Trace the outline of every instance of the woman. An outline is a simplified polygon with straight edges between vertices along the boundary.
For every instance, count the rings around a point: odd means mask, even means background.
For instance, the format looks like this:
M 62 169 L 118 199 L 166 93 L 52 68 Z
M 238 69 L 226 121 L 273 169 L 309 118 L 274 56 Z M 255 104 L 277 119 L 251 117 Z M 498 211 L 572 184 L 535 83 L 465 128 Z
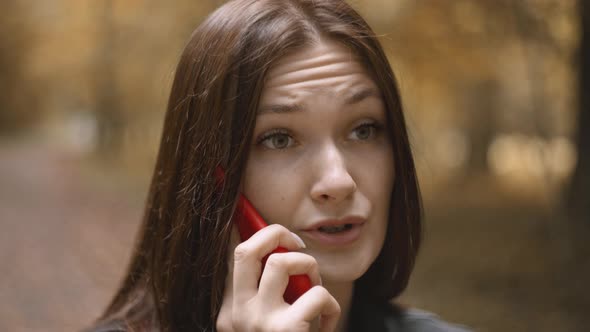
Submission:
M 235 0 L 219 8 L 195 30 L 179 61 L 169 99 L 161 144 L 138 243 L 124 282 L 93 331 L 126 331 L 275 330 L 452 331 L 456 329 L 428 315 L 389 304 L 406 288 L 420 243 L 421 227 L 420 198 L 397 86 L 383 50 L 365 21 L 342 0 Z M 240 193 L 244 193 L 270 225 L 241 243 L 231 219 Z M 289 274 L 308 274 L 313 287 L 291 305 L 282 300 Z M 280 245 L 292 252 L 271 255 L 262 273 L 262 258 Z M 218 165 L 225 169 L 225 183 L 219 187 L 214 174 Z

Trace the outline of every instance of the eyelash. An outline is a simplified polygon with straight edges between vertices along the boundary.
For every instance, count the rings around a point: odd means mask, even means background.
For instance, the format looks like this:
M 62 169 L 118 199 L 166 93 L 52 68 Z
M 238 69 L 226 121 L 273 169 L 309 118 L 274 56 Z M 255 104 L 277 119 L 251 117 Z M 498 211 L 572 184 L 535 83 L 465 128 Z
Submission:
M 290 140 L 294 139 L 289 135 L 289 131 L 285 129 L 273 129 L 263 134 L 256 142 L 257 145 L 263 145 L 265 141 L 267 141 L 275 137 L 283 135 L 288 136 Z
M 372 135 L 370 138 L 361 140 L 362 141 L 368 140 L 372 138 L 374 138 L 382 131 L 383 127 L 380 123 L 373 121 L 369 121 L 360 124 L 356 127 L 353 129 L 353 132 L 359 129 L 368 127 L 372 129 Z
M 373 139 L 379 135 L 383 129 L 383 125 L 375 121 L 367 121 L 356 126 L 352 131 L 353 133 L 358 130 L 369 127 L 372 131 L 370 137 L 366 139 L 355 139 L 358 141 L 367 141 Z M 264 141 L 265 142 L 275 137 L 284 135 L 288 137 L 289 140 L 294 140 L 287 129 L 273 129 L 263 134 L 261 137 L 259 137 L 256 142 L 256 145 L 264 145 Z M 270 148 L 268 149 L 281 150 L 285 149 L 290 147 L 286 147 L 282 148 Z

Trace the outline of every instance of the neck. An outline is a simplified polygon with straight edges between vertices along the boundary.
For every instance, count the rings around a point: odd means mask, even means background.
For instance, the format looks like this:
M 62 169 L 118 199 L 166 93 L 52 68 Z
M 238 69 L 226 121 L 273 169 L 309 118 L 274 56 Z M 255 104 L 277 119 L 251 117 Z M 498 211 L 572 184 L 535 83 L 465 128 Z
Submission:
M 347 325 L 352 299 L 354 284 L 353 282 L 338 282 L 324 281 L 323 285 L 330 293 L 336 300 L 339 304 L 341 309 L 341 313 L 337 327 L 335 331 L 338 332 L 343 332 L 347 330 Z

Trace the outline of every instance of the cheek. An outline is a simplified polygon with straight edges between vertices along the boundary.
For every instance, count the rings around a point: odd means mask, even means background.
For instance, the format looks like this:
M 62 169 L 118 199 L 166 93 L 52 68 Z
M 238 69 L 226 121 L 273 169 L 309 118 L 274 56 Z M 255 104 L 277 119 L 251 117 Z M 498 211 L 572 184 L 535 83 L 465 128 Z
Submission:
M 246 198 L 250 201 L 266 222 L 270 224 L 277 223 L 287 226 L 288 221 L 286 217 L 290 214 L 293 208 L 291 206 L 294 186 L 292 175 L 285 173 L 286 169 L 273 167 L 272 163 L 258 163 L 255 161 L 249 161 L 246 168 L 242 185 L 242 192 Z
M 370 197 L 369 198 L 373 205 L 375 213 L 379 215 L 379 219 L 383 220 L 382 227 L 386 227 L 389 217 L 390 201 L 395 180 L 395 175 L 393 158 L 390 152 L 382 154 L 379 158 L 372 159 L 376 165 L 379 165 L 378 171 L 368 173 L 369 176 L 368 183 L 370 183 L 368 187 Z
M 389 202 L 389 197 L 392 190 L 395 176 L 394 167 L 393 154 L 389 146 L 382 146 L 377 150 L 373 151 L 369 157 L 363 159 L 359 174 L 363 177 L 371 196 L 372 200 L 385 201 Z

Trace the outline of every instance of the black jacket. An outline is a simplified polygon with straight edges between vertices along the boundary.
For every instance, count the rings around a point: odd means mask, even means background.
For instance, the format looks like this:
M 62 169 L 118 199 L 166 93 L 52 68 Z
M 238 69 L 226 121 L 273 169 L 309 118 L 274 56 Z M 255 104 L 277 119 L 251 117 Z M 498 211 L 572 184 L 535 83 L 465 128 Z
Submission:
M 355 297 L 353 303 L 349 316 L 349 332 L 363 331 L 380 332 L 468 332 L 469 330 L 464 327 L 447 323 L 438 318 L 438 316 L 428 312 L 415 309 L 406 309 L 400 308 L 387 302 L 380 303 L 361 298 Z

